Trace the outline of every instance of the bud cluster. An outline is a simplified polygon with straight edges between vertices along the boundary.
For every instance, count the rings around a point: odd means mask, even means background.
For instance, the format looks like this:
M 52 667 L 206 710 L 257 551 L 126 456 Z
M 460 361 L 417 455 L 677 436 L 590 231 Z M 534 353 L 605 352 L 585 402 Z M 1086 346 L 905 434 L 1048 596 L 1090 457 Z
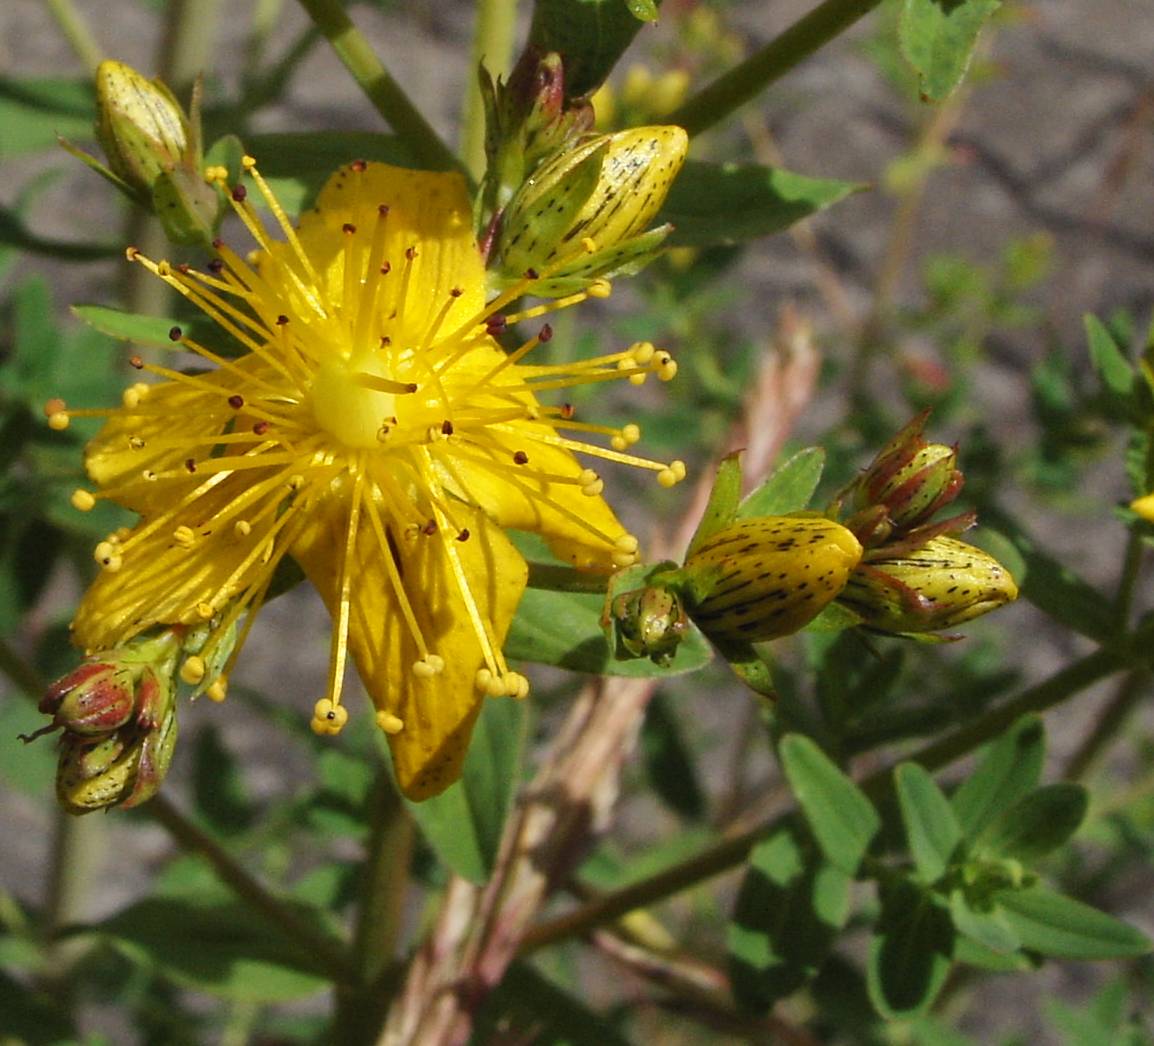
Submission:
M 61 730 L 56 786 L 59 805 L 77 815 L 118 805 L 130 808 L 152 797 L 167 773 L 177 737 L 174 673 L 182 642 L 173 632 L 168 630 L 156 637 L 137 639 L 120 648 L 95 654 L 50 686 L 38 705 L 41 712 L 52 717 L 52 723 L 36 735 Z

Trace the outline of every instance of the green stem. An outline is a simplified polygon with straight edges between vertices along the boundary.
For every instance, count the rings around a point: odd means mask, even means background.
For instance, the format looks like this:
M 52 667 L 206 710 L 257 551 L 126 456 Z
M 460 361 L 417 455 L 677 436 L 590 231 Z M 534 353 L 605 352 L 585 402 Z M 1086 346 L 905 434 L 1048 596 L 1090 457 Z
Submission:
M 298 0 L 331 45 L 349 72 L 378 111 L 390 125 L 413 149 L 418 159 L 436 169 L 457 170 L 460 163 L 386 70 L 366 39 L 347 16 L 339 0 Z
M 464 122 L 461 146 L 462 160 L 467 171 L 478 182 L 484 174 L 486 161 L 485 142 L 485 111 L 477 77 L 482 62 L 494 78 L 508 73 L 511 64 L 516 18 L 516 0 L 479 0 L 464 101 Z
M 1132 608 L 1133 599 L 1144 556 L 1144 543 L 1136 528 L 1131 528 L 1129 531 L 1120 580 L 1115 598 L 1115 609 L 1116 621 L 1119 628 L 1125 628 Z
M 245 65 L 249 76 L 255 77 L 263 63 L 267 43 L 281 16 L 284 0 L 258 0 L 254 5 L 246 47 L 247 56 Z
M 47 7 L 73 51 L 89 72 L 94 74 L 105 54 L 93 35 L 84 19 L 76 9 L 71 0 L 46 0 Z
M 726 839 L 688 860 L 617 891 L 604 894 L 573 912 L 535 926 L 522 940 L 521 953 L 530 952 L 561 939 L 576 936 L 701 883 L 744 862 L 753 847 L 796 813 L 791 810 L 774 817 L 769 823 Z M 975 721 L 906 757 L 933 771 L 965 755 L 1004 731 L 1010 724 L 1026 712 L 1040 712 L 1074 696 L 1083 689 L 1132 663 L 1128 650 L 1103 647 Z M 887 766 L 861 780 L 860 787 L 875 800 L 892 790 L 892 767 Z
M 356 983 L 358 972 L 340 940 L 331 936 L 304 919 L 284 900 L 276 896 L 247 871 L 213 838 L 184 816 L 161 794 L 151 800 L 145 808 L 170 834 L 182 848 L 202 856 L 210 863 L 220 880 L 242 900 L 290 938 L 313 960 L 326 966 L 336 978 L 351 983 Z
M 876 7 L 882 0 L 825 0 L 819 6 L 793 24 L 763 48 L 691 98 L 667 118 L 666 122 L 682 126 L 692 136 L 712 127 Z
M 198 75 L 210 67 L 221 0 L 172 0 L 167 16 L 158 65 L 160 76 L 178 97 L 184 98 Z
M 405 910 L 414 837 L 412 823 L 387 769 L 379 776 L 368 817 L 372 829 L 367 856 L 362 868 L 361 898 L 353 944 L 353 956 L 359 972 L 358 986 L 337 990 L 334 1040 L 350 1044 L 375 1041 L 391 1000 L 390 992 L 378 990 L 382 977 L 394 962 Z

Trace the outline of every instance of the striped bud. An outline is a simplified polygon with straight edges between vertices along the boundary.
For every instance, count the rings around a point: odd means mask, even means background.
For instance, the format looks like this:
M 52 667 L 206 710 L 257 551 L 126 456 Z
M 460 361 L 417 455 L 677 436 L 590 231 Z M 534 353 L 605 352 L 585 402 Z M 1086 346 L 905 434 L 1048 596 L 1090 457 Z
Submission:
M 878 558 L 863 562 L 854 570 L 838 601 L 857 613 L 867 627 L 891 633 L 925 633 L 950 628 L 995 609 L 1018 598 L 1017 586 L 1008 571 L 994 558 L 982 550 L 952 537 L 938 536 L 914 551 L 890 558 Z
M 662 226 L 648 231 L 685 159 L 688 137 L 678 126 L 652 126 L 588 138 L 542 165 L 522 186 L 505 211 L 495 251 L 497 270 L 504 284 L 518 282 L 530 271 L 541 274 L 532 291 L 542 296 L 555 296 L 581 289 L 595 278 L 635 272 L 654 257 L 672 227 Z
M 683 569 L 691 602 L 688 612 L 695 623 L 713 640 L 755 642 L 791 634 L 806 625 L 841 592 L 862 554 L 862 546 L 848 529 L 828 519 L 815 516 L 769 516 L 741 519 L 717 532 L 691 554 Z

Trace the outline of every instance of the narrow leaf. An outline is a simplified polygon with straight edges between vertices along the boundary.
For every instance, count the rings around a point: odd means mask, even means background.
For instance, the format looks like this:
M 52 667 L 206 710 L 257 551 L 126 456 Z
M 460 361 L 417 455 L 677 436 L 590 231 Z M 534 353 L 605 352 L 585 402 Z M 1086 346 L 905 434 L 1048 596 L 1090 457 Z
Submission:
M 895 769 L 895 780 L 900 809 L 908 843 L 921 881 L 928 885 L 940 879 L 955 858 L 958 847 L 963 837 L 961 827 L 948 800 L 925 769 L 914 763 L 903 763 Z
M 986 21 L 1000 7 L 1000 0 L 904 0 L 898 28 L 899 42 L 903 55 L 918 75 L 921 94 L 925 101 L 943 101 L 959 85 L 970 63 L 979 32 Z
M 734 520 L 741 498 L 742 473 L 740 451 L 725 456 L 719 465 L 709 499 L 701 520 L 689 544 L 686 555 L 687 559 L 703 544 Z
M 759 1013 L 768 1010 L 776 1001 L 793 993 L 816 974 L 849 913 L 851 878 L 825 861 L 795 827 L 784 827 L 754 849 L 740 889 L 728 933 L 729 969 L 735 998 L 745 1009 Z
M 781 231 L 862 189 L 864 185 L 828 179 L 817 179 L 770 167 L 717 164 L 691 160 L 686 163 L 673 185 L 657 218 L 658 223 L 671 222 L 675 228 L 668 242 L 672 246 L 708 246 L 736 244 Z
M 485 882 L 491 872 L 512 797 L 521 779 L 521 766 L 528 721 L 526 702 L 510 699 L 485 700 L 476 725 L 460 779 L 437 797 L 406 805 L 432 848 L 453 872 L 475 883 Z
M 807 508 L 821 478 L 825 461 L 825 450 L 819 447 L 810 447 L 798 452 L 786 461 L 742 501 L 737 511 L 738 518 L 773 515 L 781 515 L 801 511 Z
M 1107 327 L 1093 315 L 1085 315 L 1084 321 L 1092 364 L 1112 405 L 1128 410 L 1134 408 L 1136 373 L 1135 369 Z
M 1028 864 L 1046 855 L 1066 842 L 1081 825 L 1088 807 L 1088 793 L 1081 785 L 1066 782 L 1042 787 L 1025 796 L 993 821 L 976 843 L 983 851 L 1002 857 L 1013 858 Z
M 1086 904 L 1040 886 L 1027 889 L 1000 891 L 994 898 L 1024 947 L 1051 957 L 1089 960 L 1127 958 L 1150 954 L 1153 942 L 1140 931 Z
M 872 839 L 880 827 L 880 818 L 867 797 L 825 754 L 810 738 L 798 734 L 789 734 L 782 739 L 779 751 L 784 771 L 822 851 L 832 864 L 848 875 L 855 875 Z
M 1041 719 L 1034 714 L 1022 717 L 986 749 L 975 771 L 955 792 L 951 801 L 954 811 L 967 839 L 974 840 L 997 816 L 1035 788 L 1039 780 L 1045 755 L 1045 733 Z
M 178 320 L 173 317 L 160 317 L 137 314 L 102 305 L 75 305 L 70 308 L 73 315 L 101 333 L 117 339 L 158 348 L 180 351 L 182 346 L 171 337 L 175 329 L 222 355 L 234 356 L 243 352 L 242 347 L 217 324 L 206 316 L 199 314 Z
M 867 983 L 871 999 L 879 1013 L 889 1019 L 909 1019 L 925 1013 L 930 1007 L 944 983 L 952 961 L 955 932 L 948 914 L 930 894 L 903 880 L 883 891 L 881 916 L 870 944 L 867 966 Z
M 58 135 L 76 139 L 92 139 L 95 113 L 94 92 L 90 78 L 74 79 L 12 79 L 0 76 L 0 127 L 4 128 L 0 140 L 0 158 L 56 147 Z

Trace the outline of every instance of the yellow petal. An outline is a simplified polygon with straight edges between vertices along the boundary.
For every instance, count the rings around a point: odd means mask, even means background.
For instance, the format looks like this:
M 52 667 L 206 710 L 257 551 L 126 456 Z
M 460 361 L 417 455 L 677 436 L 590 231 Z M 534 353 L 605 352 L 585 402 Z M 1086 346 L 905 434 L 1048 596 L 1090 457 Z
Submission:
M 370 162 L 360 171 L 355 164 L 342 167 L 325 183 L 314 208 L 302 216 L 298 237 L 330 301 L 342 304 L 345 296 L 344 264 L 351 254 L 356 265 L 364 266 L 378 220 L 383 222 L 382 260 L 391 268 L 388 279 L 383 282 L 379 306 L 380 315 L 388 316 L 394 307 L 401 306 L 397 326 L 407 338 L 419 339 L 451 290 L 460 290 L 452 312 L 458 323 L 483 307 L 484 269 L 472 228 L 472 210 L 465 180 L 459 174 L 415 171 Z M 281 275 L 262 267 L 262 274 L 292 297 L 298 296 Z M 273 247 L 279 259 L 291 257 L 286 246 Z M 363 249 L 353 252 L 345 251 L 351 236 Z M 411 269 L 405 286 L 406 262 Z M 389 209 L 382 218 L 381 206 Z
M 411 670 L 420 653 L 405 620 L 372 528 L 363 521 L 358 536 L 348 640 L 359 673 L 376 707 L 401 719 L 404 728 L 389 738 L 398 784 L 405 796 L 416 801 L 438 794 L 458 778 L 482 697 L 476 686 L 477 673 L 484 663 L 481 643 L 468 613 L 441 534 L 405 536 L 390 528 L 408 600 L 429 651 L 444 659 L 443 672 L 424 680 Z M 458 522 L 469 529 L 468 541 L 453 541 L 478 610 L 490 624 L 495 643 L 502 644 L 524 587 L 527 573 L 524 561 L 500 531 L 479 512 L 461 507 Z M 340 554 L 348 516 L 345 500 L 335 497 L 317 509 L 305 534 L 294 547 L 294 555 L 333 612 L 339 591 Z
M 505 432 L 491 434 L 499 448 L 476 449 L 493 463 L 490 469 L 463 459 L 454 462 L 454 471 L 466 496 L 482 507 L 500 526 L 535 533 L 544 537 L 557 557 L 581 570 L 610 573 L 614 568 L 614 543 L 627 532 L 602 496 L 583 494 L 580 485 L 543 480 L 541 474 L 578 478 L 585 468 L 569 450 L 533 441 L 534 434 L 551 435 L 552 429 L 525 421 L 516 427 L 525 429 L 525 439 Z M 513 454 L 522 450 L 529 458 L 524 465 L 514 465 Z

